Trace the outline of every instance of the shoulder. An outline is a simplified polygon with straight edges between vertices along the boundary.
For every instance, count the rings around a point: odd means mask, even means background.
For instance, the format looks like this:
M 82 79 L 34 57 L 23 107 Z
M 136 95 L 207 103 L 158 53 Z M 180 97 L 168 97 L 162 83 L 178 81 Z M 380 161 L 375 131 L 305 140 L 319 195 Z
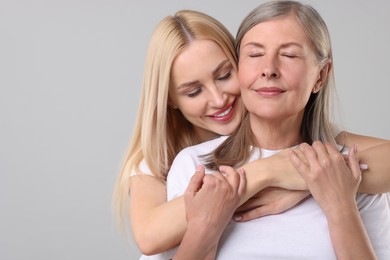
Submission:
M 212 151 L 228 137 L 223 136 L 212 140 L 196 145 L 188 147 L 184 149 L 177 155 L 172 164 L 167 176 L 167 184 L 168 198 L 170 199 L 177 196 L 182 194 L 187 186 L 193 174 L 195 173 L 197 166 L 203 164 L 202 159 L 202 155 L 208 154 Z
M 132 169 L 130 173 L 130 177 L 138 175 L 143 175 L 154 176 L 154 175 L 151 171 L 145 159 L 144 159 L 140 162 L 139 167 L 139 171 L 135 168 Z
M 344 128 L 342 126 L 335 123 L 332 123 L 331 126 L 332 133 L 333 137 L 335 137 L 336 138 L 340 133 L 344 131 Z

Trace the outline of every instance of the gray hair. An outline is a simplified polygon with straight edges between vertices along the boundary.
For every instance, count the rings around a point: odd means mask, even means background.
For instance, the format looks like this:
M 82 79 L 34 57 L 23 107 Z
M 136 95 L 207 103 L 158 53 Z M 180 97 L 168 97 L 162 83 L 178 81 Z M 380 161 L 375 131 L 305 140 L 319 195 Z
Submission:
M 245 17 L 240 26 L 236 38 L 235 50 L 239 58 L 241 42 L 246 33 L 255 26 L 260 23 L 267 21 L 286 15 L 293 15 L 301 25 L 313 47 L 317 60 L 319 64 L 328 62 L 332 62 L 332 53 L 330 36 L 326 24 L 318 12 L 312 7 L 296 1 L 271 1 L 260 5 L 253 10 Z M 330 102 L 335 91 L 333 71 L 333 65 L 328 76 L 321 89 L 318 93 L 312 95 L 305 109 L 305 113 L 301 128 L 302 139 L 310 143 L 311 141 L 318 140 L 335 143 L 329 119 L 330 115 Z

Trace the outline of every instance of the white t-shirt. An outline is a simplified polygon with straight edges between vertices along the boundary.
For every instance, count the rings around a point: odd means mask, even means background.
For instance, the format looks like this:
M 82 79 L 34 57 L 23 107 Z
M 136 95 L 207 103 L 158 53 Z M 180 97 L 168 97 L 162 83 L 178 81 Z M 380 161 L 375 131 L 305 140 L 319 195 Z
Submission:
M 147 164 L 145 159 L 143 159 L 140 163 L 139 168 L 142 173 L 147 175 L 154 176 L 155 176 L 151 171 L 148 165 Z M 343 131 L 343 129 L 341 126 L 334 124 L 332 124 L 332 132 L 335 137 Z M 137 173 L 133 168 L 130 175 L 131 177 L 137 175 Z
M 142 174 L 151 176 L 155 176 L 151 171 L 145 159 L 144 159 L 140 162 L 139 169 L 142 173 Z M 137 175 L 137 171 L 134 170 L 136 169 L 133 169 L 130 174 L 130 177 L 135 176 Z
M 309 198 L 295 207 L 281 214 L 268 216 L 242 223 L 231 221 L 226 228 L 221 238 L 217 255 L 217 259 L 318 259 L 337 259 L 330 239 L 327 221 L 320 207 L 313 198 Z M 357 202 L 360 213 L 378 258 L 386 260 L 390 259 L 390 211 L 387 200 L 386 195 L 375 195 L 357 194 Z M 198 156 L 206 154 L 213 150 L 227 138 L 222 137 L 194 146 L 185 149 L 176 156 L 168 176 L 167 183 L 168 201 L 183 194 L 192 176 L 196 170 L 196 166 L 203 163 Z M 268 157 L 280 151 L 256 149 L 251 160 Z M 171 250 L 154 259 L 168 259 L 173 257 L 175 250 Z

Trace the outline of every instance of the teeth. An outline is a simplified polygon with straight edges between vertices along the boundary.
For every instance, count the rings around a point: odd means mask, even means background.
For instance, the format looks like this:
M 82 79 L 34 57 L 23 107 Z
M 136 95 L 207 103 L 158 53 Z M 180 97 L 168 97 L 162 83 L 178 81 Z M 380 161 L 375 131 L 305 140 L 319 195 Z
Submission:
M 222 113 L 218 115 L 215 115 L 215 117 L 222 117 L 228 114 L 232 109 L 232 107 L 231 107 Z

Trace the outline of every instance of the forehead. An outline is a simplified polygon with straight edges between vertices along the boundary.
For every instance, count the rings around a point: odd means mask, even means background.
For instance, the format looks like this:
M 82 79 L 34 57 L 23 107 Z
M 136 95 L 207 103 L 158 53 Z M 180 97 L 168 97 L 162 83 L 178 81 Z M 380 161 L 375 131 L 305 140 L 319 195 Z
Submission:
M 210 56 L 210 58 L 217 58 L 222 57 L 220 56 L 227 57 L 226 56 L 221 47 L 215 42 L 211 40 L 203 39 L 197 39 L 195 40 L 194 40 L 190 43 L 179 53 L 175 59 L 174 63 L 179 63 L 195 61 L 202 59 L 206 57 L 211 54 L 215 54 Z
M 259 43 L 271 41 L 275 43 L 296 42 L 302 44 L 309 43 L 309 40 L 301 24 L 294 15 L 290 14 L 288 15 L 280 16 L 268 21 L 262 22 L 256 25 L 247 32 L 244 36 L 242 40 L 241 46 L 242 46 L 249 42 L 259 42 Z
M 221 62 L 228 59 L 226 55 L 220 46 L 213 41 L 209 40 L 195 40 L 184 48 L 182 52 L 177 56 L 173 63 L 171 73 L 171 77 L 174 84 L 179 83 L 183 81 L 189 81 L 200 80 L 205 77 L 211 75 Z

